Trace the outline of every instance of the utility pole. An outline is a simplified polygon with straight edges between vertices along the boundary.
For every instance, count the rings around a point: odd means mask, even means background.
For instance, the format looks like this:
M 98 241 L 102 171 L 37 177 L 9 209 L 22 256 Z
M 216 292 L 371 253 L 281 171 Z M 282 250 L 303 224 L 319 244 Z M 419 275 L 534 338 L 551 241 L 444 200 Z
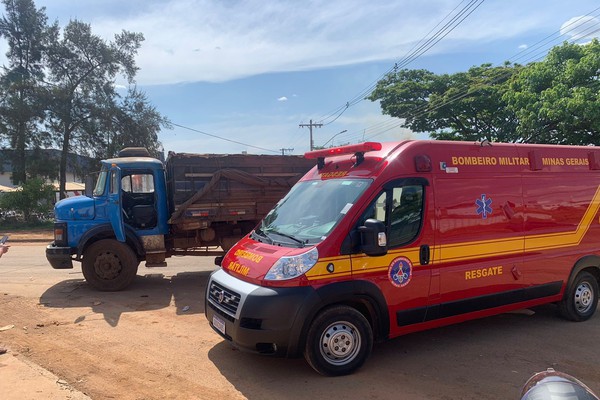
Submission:
M 285 152 L 291 153 L 294 149 L 295 148 L 283 148 L 279 149 L 281 150 L 281 155 L 285 155 Z
M 313 145 L 313 127 L 321 127 L 324 125 L 321 123 L 313 123 L 311 119 L 309 124 L 300 124 L 299 127 L 309 127 L 310 135 L 310 151 L 312 151 L 314 146 Z

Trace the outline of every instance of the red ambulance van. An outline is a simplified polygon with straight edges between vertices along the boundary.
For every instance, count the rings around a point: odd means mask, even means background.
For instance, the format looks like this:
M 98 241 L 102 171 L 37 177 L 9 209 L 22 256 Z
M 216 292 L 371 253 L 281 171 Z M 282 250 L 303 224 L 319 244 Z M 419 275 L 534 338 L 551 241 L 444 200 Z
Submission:
M 213 329 L 242 350 L 290 357 L 304 355 L 309 364 L 322 375 L 347 375 L 363 365 L 375 342 L 414 332 L 546 303 L 556 303 L 561 314 L 572 321 L 587 321 L 597 308 L 600 271 L 600 148 L 590 147 L 425 141 L 405 141 L 392 143 L 366 143 L 310 152 L 304 156 L 315 159 L 317 165 L 306 174 L 249 235 L 238 242 L 224 257 L 219 268 L 210 277 L 206 294 L 206 315 Z

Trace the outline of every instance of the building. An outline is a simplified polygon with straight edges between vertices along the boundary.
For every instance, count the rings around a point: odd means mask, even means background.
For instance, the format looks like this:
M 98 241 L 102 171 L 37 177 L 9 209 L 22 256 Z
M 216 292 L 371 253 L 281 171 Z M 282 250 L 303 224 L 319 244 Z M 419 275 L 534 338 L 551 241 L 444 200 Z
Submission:
M 84 184 L 86 175 L 93 171 L 98 166 L 97 161 L 91 158 L 74 154 L 70 154 L 67 164 L 66 178 L 67 184 L 67 197 L 83 194 L 85 185 Z M 54 149 L 39 149 L 37 150 L 27 150 L 27 157 L 32 165 L 32 168 L 43 170 L 48 181 L 54 184 L 57 191 L 59 186 L 58 180 L 61 151 Z M 8 149 L 0 150 L 0 192 L 8 192 L 14 190 L 17 186 L 12 183 L 12 175 L 13 169 L 11 161 L 12 150 Z

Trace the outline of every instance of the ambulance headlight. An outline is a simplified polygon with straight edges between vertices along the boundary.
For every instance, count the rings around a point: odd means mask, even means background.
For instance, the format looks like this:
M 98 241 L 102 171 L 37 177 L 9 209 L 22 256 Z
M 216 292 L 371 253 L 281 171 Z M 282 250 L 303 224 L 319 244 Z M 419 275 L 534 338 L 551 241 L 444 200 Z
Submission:
M 318 252 L 315 246 L 309 251 L 300 255 L 280 258 L 270 269 L 265 276 L 265 280 L 274 280 L 272 281 L 285 280 L 295 278 L 305 273 L 313 267 L 318 260 Z

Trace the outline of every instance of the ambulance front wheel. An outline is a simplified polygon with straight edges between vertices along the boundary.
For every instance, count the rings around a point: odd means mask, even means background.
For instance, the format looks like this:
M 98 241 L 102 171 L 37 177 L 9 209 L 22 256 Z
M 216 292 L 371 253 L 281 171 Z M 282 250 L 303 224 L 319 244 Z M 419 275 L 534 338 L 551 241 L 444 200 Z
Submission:
M 565 318 L 574 321 L 584 321 L 590 318 L 595 312 L 597 307 L 598 301 L 599 288 L 598 281 L 595 276 L 588 272 L 582 270 L 576 277 L 572 284 L 567 288 L 563 299 L 559 304 L 559 313 Z
M 304 354 L 306 360 L 311 367 L 322 375 L 333 376 L 347 375 L 361 367 L 371 353 L 373 342 L 373 334 L 371 326 L 365 317 L 357 310 L 347 306 L 340 305 L 327 308 L 316 316 L 309 329 Z

